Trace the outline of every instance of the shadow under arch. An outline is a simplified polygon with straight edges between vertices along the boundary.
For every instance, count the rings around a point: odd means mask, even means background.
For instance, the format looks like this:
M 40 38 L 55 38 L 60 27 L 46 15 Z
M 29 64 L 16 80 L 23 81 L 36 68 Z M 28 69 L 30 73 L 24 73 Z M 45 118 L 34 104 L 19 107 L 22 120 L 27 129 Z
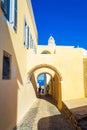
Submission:
M 54 71 L 58 78 L 59 83 L 58 88 L 58 102 L 57 106 L 61 111 L 62 107 L 62 98 L 61 85 L 62 77 L 60 73 L 54 66 L 47 64 L 41 64 L 34 66 L 28 73 L 28 77 L 31 78 L 32 74 L 37 70 L 41 68 L 48 68 Z

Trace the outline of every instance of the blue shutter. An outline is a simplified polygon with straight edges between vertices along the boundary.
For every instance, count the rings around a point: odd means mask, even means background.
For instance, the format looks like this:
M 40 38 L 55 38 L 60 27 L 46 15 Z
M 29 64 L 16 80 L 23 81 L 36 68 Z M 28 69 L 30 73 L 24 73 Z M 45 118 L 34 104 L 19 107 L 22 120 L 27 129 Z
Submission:
M 27 50 L 29 47 L 29 26 L 27 26 Z
M 1 7 L 3 11 L 5 16 L 6 16 L 6 17 L 9 22 L 9 14 L 10 10 L 9 12 L 10 6 L 10 0 L 2 0 L 1 3 Z
M 24 18 L 24 45 L 25 47 L 26 37 L 26 20 Z
M 25 30 L 25 46 L 28 50 L 29 46 L 29 27 L 30 26 L 26 25 Z
M 28 34 L 27 36 L 28 32 L 28 28 L 26 24 L 25 29 L 25 46 L 27 49 L 28 39 Z
M 32 50 L 32 35 L 30 35 L 30 47 Z
M 1 8 L 5 14 L 5 1 L 3 0 L 1 0 Z
M 31 47 L 33 50 L 33 37 L 31 40 Z
M 37 53 L 36 46 L 34 43 L 34 49 L 33 47 L 34 50 L 35 55 Z
M 27 48 L 28 50 L 29 46 L 29 27 L 26 22 L 26 19 L 24 19 L 24 44 L 25 48 Z
M 30 29 L 28 25 L 28 48 L 30 48 Z
M 17 26 L 17 0 L 2 0 L 1 3 L 1 7 L 3 11 L 5 16 L 10 23 L 13 24 L 14 29 L 16 30 Z
M 10 12 L 10 0 L 4 0 L 7 1 L 7 6 L 6 4 L 7 12 L 7 19 L 9 22 L 10 14 L 9 16 Z
M 29 48 L 31 48 L 31 39 L 30 28 L 29 29 Z
M 30 49 L 31 47 L 31 41 L 32 37 L 30 33 Z
M 15 3 L 14 7 L 15 5 L 14 10 L 14 28 L 16 31 L 17 27 L 17 0 L 15 0 Z

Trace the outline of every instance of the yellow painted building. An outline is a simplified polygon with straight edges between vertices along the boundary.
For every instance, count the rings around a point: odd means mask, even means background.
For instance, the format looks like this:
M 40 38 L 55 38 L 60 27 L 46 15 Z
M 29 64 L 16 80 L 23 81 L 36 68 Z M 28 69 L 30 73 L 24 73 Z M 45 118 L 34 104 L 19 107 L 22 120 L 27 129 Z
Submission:
M 32 105 L 33 103 L 37 98 L 37 76 L 43 73 L 50 74 L 51 78 L 50 82 L 49 80 L 50 92 L 49 92 L 58 103 L 58 107 L 62 107 L 61 102 L 63 100 L 67 100 L 81 98 L 87 96 L 87 61 L 87 57 L 83 55 L 84 50 L 81 48 L 75 48 L 72 46 L 56 46 L 55 40 L 51 35 L 49 39 L 48 40 L 48 44 L 47 46 L 43 45 L 38 45 L 38 35 L 36 26 L 33 13 L 31 2 L 30 0 L 4 0 L 0 1 L 0 130 L 12 130 L 16 125 L 23 117 Z

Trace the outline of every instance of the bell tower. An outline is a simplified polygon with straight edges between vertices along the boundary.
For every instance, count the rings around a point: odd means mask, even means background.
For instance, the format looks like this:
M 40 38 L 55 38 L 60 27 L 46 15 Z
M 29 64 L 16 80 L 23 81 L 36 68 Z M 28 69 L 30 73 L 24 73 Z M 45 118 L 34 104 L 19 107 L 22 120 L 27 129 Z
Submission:
M 53 37 L 51 35 L 48 40 L 48 46 L 54 46 L 55 45 L 55 41 Z
M 48 45 L 50 49 L 50 50 L 54 55 L 55 51 L 56 46 L 55 41 L 54 39 L 51 35 L 48 40 Z

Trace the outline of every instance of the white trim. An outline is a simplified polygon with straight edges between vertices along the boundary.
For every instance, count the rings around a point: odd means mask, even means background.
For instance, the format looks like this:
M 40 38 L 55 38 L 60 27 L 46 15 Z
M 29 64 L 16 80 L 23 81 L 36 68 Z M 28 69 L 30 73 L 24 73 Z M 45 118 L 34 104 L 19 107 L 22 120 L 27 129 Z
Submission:
M 3 15 L 2 14 L 2 18 L 6 23 L 9 28 L 11 28 L 11 29 L 14 33 L 15 31 L 13 28 L 14 25 L 8 21 L 6 17 Z
M 10 0 L 10 7 L 9 18 L 9 22 L 14 25 L 14 20 L 15 16 L 14 12 L 15 8 L 15 0 Z
M 27 49 L 28 43 L 28 25 L 26 25 L 25 28 L 25 46 Z

